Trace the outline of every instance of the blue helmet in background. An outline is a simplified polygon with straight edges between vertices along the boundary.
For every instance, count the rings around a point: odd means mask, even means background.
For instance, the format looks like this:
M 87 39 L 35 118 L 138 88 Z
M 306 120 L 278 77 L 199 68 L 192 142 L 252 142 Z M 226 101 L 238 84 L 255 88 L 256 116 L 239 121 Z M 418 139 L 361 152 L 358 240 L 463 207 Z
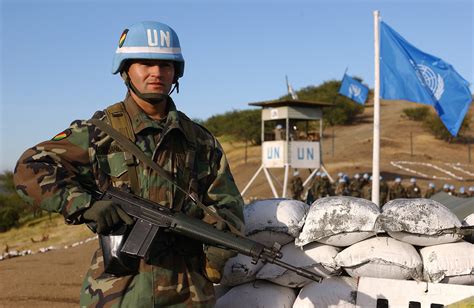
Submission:
M 183 76 L 185 62 L 181 52 L 181 49 L 178 37 L 175 31 L 167 25 L 159 22 L 149 21 L 145 21 L 133 25 L 124 30 L 119 40 L 118 48 L 116 49 L 113 61 L 112 73 L 115 74 L 123 70 L 125 62 L 129 60 L 139 59 L 168 60 L 175 62 L 175 81 Z

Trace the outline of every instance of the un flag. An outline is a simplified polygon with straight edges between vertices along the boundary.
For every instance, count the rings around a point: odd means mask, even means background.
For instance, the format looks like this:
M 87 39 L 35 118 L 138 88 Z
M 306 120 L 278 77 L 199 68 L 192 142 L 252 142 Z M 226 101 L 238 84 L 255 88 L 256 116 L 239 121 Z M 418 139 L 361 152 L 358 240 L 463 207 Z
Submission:
M 368 94 L 369 90 L 366 86 L 359 82 L 358 80 L 354 79 L 346 74 L 345 74 L 339 90 L 339 93 L 347 97 L 360 104 L 364 104 L 367 99 Z
M 441 59 L 421 51 L 412 45 L 385 23 L 381 21 L 380 32 L 380 74 L 381 98 L 386 99 L 400 99 L 434 106 L 443 123 L 452 135 L 456 136 L 472 101 L 472 97 L 468 82 L 459 75 L 451 65 Z

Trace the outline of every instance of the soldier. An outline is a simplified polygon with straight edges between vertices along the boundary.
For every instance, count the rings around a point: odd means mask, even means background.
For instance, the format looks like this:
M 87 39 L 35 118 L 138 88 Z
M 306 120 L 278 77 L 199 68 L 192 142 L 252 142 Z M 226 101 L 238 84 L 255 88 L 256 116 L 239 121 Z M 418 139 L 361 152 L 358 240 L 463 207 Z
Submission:
M 457 194 L 456 189 L 454 185 L 450 185 L 449 187 L 449 191 L 448 194 L 452 196 L 456 196 Z
M 443 189 L 442 191 L 448 194 L 449 194 L 450 190 L 450 185 L 446 183 L 443 185 Z
M 320 188 L 322 183 L 321 176 L 321 172 L 318 171 L 314 179 L 308 194 L 311 198 L 312 201 L 317 200 L 319 197 L 320 199 Z
M 370 200 L 372 199 L 371 193 L 372 189 L 372 176 L 370 176 L 366 173 L 365 173 L 362 178 L 361 185 L 361 189 L 360 187 L 361 193 L 361 197 L 365 199 Z
M 470 186 L 469 189 L 469 197 L 474 197 L 474 186 Z
M 389 192 L 389 199 L 392 200 L 402 198 L 406 198 L 406 191 L 404 187 L 401 182 L 401 178 L 399 177 L 397 177 L 394 182 L 394 184 L 390 187 Z
M 435 194 L 436 194 L 435 184 L 430 182 L 429 184 L 429 188 L 428 189 L 425 193 L 424 198 L 430 199 L 428 198 L 430 198 Z
M 190 120 L 185 114 L 177 110 L 171 96 L 173 84 L 178 91 L 178 80 L 184 74 L 184 63 L 177 35 L 171 27 L 158 22 L 140 22 L 122 32 L 113 62 L 113 74 L 120 73 L 127 87 L 127 94 L 125 100 L 95 113 L 92 118 L 108 123 L 134 142 L 137 147 L 153 160 L 184 189 L 199 198 L 205 205 L 213 208 L 227 220 L 232 220 L 236 226 L 243 221 L 243 201 L 237 188 L 221 145 L 209 131 Z M 63 213 L 68 224 L 95 223 L 98 234 L 108 234 L 113 230 L 134 221 L 121 208 L 110 201 L 96 200 L 91 191 L 104 191 L 112 185 L 210 223 L 217 221 L 207 214 L 157 172 L 135 159 L 112 138 L 88 121 L 76 120 L 67 129 L 50 140 L 41 143 L 26 151 L 19 160 L 15 169 L 15 182 L 18 193 L 28 202 L 41 205 L 42 209 Z M 94 254 L 91 266 L 83 282 L 80 299 L 80 306 L 121 307 L 212 307 L 215 302 L 213 283 L 219 281 L 224 262 L 233 254 L 225 250 L 210 246 L 204 247 L 201 242 L 165 232 L 160 232 L 153 242 L 147 257 L 141 260 L 135 274 L 119 276 L 105 274 L 101 248 Z
M 320 197 L 324 197 L 333 196 L 334 194 L 333 188 L 328 176 L 324 171 L 321 175 L 321 183 L 319 191 L 319 195 Z
M 290 184 L 292 196 L 292 199 L 297 200 L 301 200 L 301 195 L 303 191 L 303 182 L 300 176 L 299 175 L 299 171 L 297 170 L 295 171 L 294 172 L 293 177 L 291 180 Z
M 465 191 L 465 187 L 461 187 L 459 190 L 459 194 L 458 192 L 457 197 L 464 198 L 468 198 L 469 196 L 469 194 Z
M 340 179 L 339 177 L 338 183 L 335 190 L 335 195 L 338 196 L 350 196 L 350 191 L 348 186 L 347 185 L 346 181 L 342 176 Z
M 412 178 L 410 179 L 411 185 L 407 187 L 406 192 L 406 197 L 409 198 L 421 198 L 421 191 L 420 187 L 416 184 L 416 179 L 414 178 Z
M 362 194 L 360 189 L 361 187 L 360 175 L 357 172 L 355 175 L 354 173 L 353 179 L 350 184 L 349 188 L 351 193 L 351 196 L 360 198 Z

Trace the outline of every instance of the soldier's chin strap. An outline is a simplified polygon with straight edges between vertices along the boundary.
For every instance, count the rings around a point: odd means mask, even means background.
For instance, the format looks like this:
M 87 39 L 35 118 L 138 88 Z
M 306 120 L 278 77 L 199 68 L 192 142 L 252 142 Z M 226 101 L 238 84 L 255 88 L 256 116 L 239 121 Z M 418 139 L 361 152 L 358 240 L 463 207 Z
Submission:
M 127 72 L 125 70 L 121 72 L 121 76 L 125 83 L 125 84 L 130 91 L 134 92 L 139 98 L 153 105 L 157 105 L 164 102 L 167 102 L 170 97 L 169 95 L 174 92 L 175 88 L 176 89 L 178 94 L 179 92 L 179 83 L 176 79 L 176 81 L 173 88 L 170 92 L 169 94 L 153 93 L 143 93 L 138 90 L 133 84 Z

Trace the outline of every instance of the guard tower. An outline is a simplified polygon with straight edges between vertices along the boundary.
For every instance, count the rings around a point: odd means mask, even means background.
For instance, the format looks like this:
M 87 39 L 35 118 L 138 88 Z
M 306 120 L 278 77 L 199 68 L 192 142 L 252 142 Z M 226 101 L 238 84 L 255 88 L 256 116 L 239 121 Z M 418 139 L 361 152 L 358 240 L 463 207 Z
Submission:
M 322 162 L 322 148 L 321 144 L 322 136 L 322 109 L 325 107 L 331 107 L 333 105 L 329 103 L 314 102 L 301 100 L 277 100 L 273 101 L 251 103 L 248 105 L 262 107 L 262 125 L 261 129 L 262 137 L 262 164 L 241 193 L 243 196 L 262 170 L 263 170 L 275 198 L 279 196 L 271 178 L 276 179 L 271 173 L 269 169 L 274 168 L 284 168 L 284 176 L 283 189 L 281 197 L 286 197 L 287 189 L 289 168 L 304 168 L 312 170 L 310 174 L 303 184 L 305 186 L 309 183 L 311 179 L 316 173 L 320 169 L 327 173 Z M 333 179 L 328 175 L 331 181 Z

